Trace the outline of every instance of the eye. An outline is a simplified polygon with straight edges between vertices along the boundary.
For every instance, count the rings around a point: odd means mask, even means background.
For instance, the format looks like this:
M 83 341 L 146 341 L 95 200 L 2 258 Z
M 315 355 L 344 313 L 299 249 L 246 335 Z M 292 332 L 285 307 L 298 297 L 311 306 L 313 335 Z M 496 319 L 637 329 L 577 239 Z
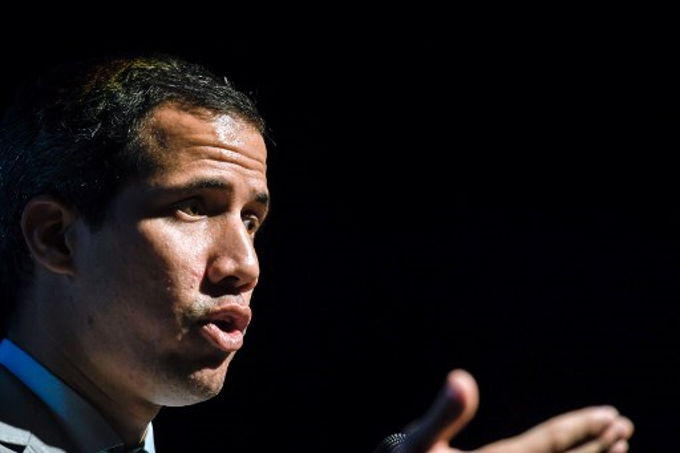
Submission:
M 175 204 L 175 209 L 177 213 L 184 216 L 188 216 L 192 218 L 199 218 L 205 216 L 207 212 L 200 200 L 195 198 L 191 198 L 180 202 Z
M 251 234 L 253 234 L 259 229 L 260 225 L 260 220 L 257 216 L 253 215 L 247 215 L 243 217 L 243 222 L 246 227 L 247 231 Z

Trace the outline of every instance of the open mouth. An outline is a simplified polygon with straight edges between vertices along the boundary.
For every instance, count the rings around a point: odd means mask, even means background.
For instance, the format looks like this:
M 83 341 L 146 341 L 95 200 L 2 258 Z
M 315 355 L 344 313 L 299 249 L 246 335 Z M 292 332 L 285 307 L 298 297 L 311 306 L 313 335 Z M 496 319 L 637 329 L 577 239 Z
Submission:
M 228 333 L 236 330 L 235 324 L 232 320 L 228 319 L 229 320 L 218 320 L 210 321 L 208 320 L 201 322 L 201 325 L 204 326 L 211 323 L 221 330 Z
M 232 308 L 217 311 L 211 314 L 205 319 L 199 322 L 199 330 L 201 334 L 212 346 L 225 352 L 233 352 L 241 348 L 243 344 L 244 333 L 250 321 L 250 310 L 247 308 Z

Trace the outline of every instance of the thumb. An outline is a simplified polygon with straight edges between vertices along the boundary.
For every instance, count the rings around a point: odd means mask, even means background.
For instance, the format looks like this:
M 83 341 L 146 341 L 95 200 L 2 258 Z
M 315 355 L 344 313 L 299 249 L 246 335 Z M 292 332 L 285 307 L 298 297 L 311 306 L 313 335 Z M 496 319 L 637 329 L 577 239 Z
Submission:
M 425 453 L 434 445 L 440 443 L 448 443 L 472 418 L 477 410 L 479 399 L 478 387 L 473 377 L 465 371 L 460 369 L 449 372 L 444 386 L 433 404 L 424 417 L 419 420 L 409 428 L 403 447 L 400 451 L 406 453 Z

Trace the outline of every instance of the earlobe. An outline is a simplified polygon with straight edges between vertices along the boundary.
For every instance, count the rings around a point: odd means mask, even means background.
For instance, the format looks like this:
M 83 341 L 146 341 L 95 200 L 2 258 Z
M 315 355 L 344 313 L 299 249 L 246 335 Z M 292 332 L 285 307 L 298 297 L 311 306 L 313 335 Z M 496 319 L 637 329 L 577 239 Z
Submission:
M 54 273 L 66 275 L 73 275 L 75 270 L 73 261 L 74 241 L 70 233 L 70 228 L 78 217 L 74 210 L 61 201 L 51 196 L 38 196 L 30 200 L 25 207 L 22 214 L 21 225 L 23 235 L 31 254 L 35 261 Z

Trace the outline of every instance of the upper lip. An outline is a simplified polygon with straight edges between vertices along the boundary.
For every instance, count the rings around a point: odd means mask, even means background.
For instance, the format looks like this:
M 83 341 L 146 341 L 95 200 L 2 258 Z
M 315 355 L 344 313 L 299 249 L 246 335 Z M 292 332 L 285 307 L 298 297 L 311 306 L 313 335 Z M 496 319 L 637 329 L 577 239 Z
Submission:
M 243 332 L 248 326 L 252 317 L 252 312 L 249 307 L 237 304 L 228 304 L 216 308 L 210 311 L 205 317 L 200 320 L 204 323 L 206 322 L 225 321 L 230 322 L 234 328 Z

